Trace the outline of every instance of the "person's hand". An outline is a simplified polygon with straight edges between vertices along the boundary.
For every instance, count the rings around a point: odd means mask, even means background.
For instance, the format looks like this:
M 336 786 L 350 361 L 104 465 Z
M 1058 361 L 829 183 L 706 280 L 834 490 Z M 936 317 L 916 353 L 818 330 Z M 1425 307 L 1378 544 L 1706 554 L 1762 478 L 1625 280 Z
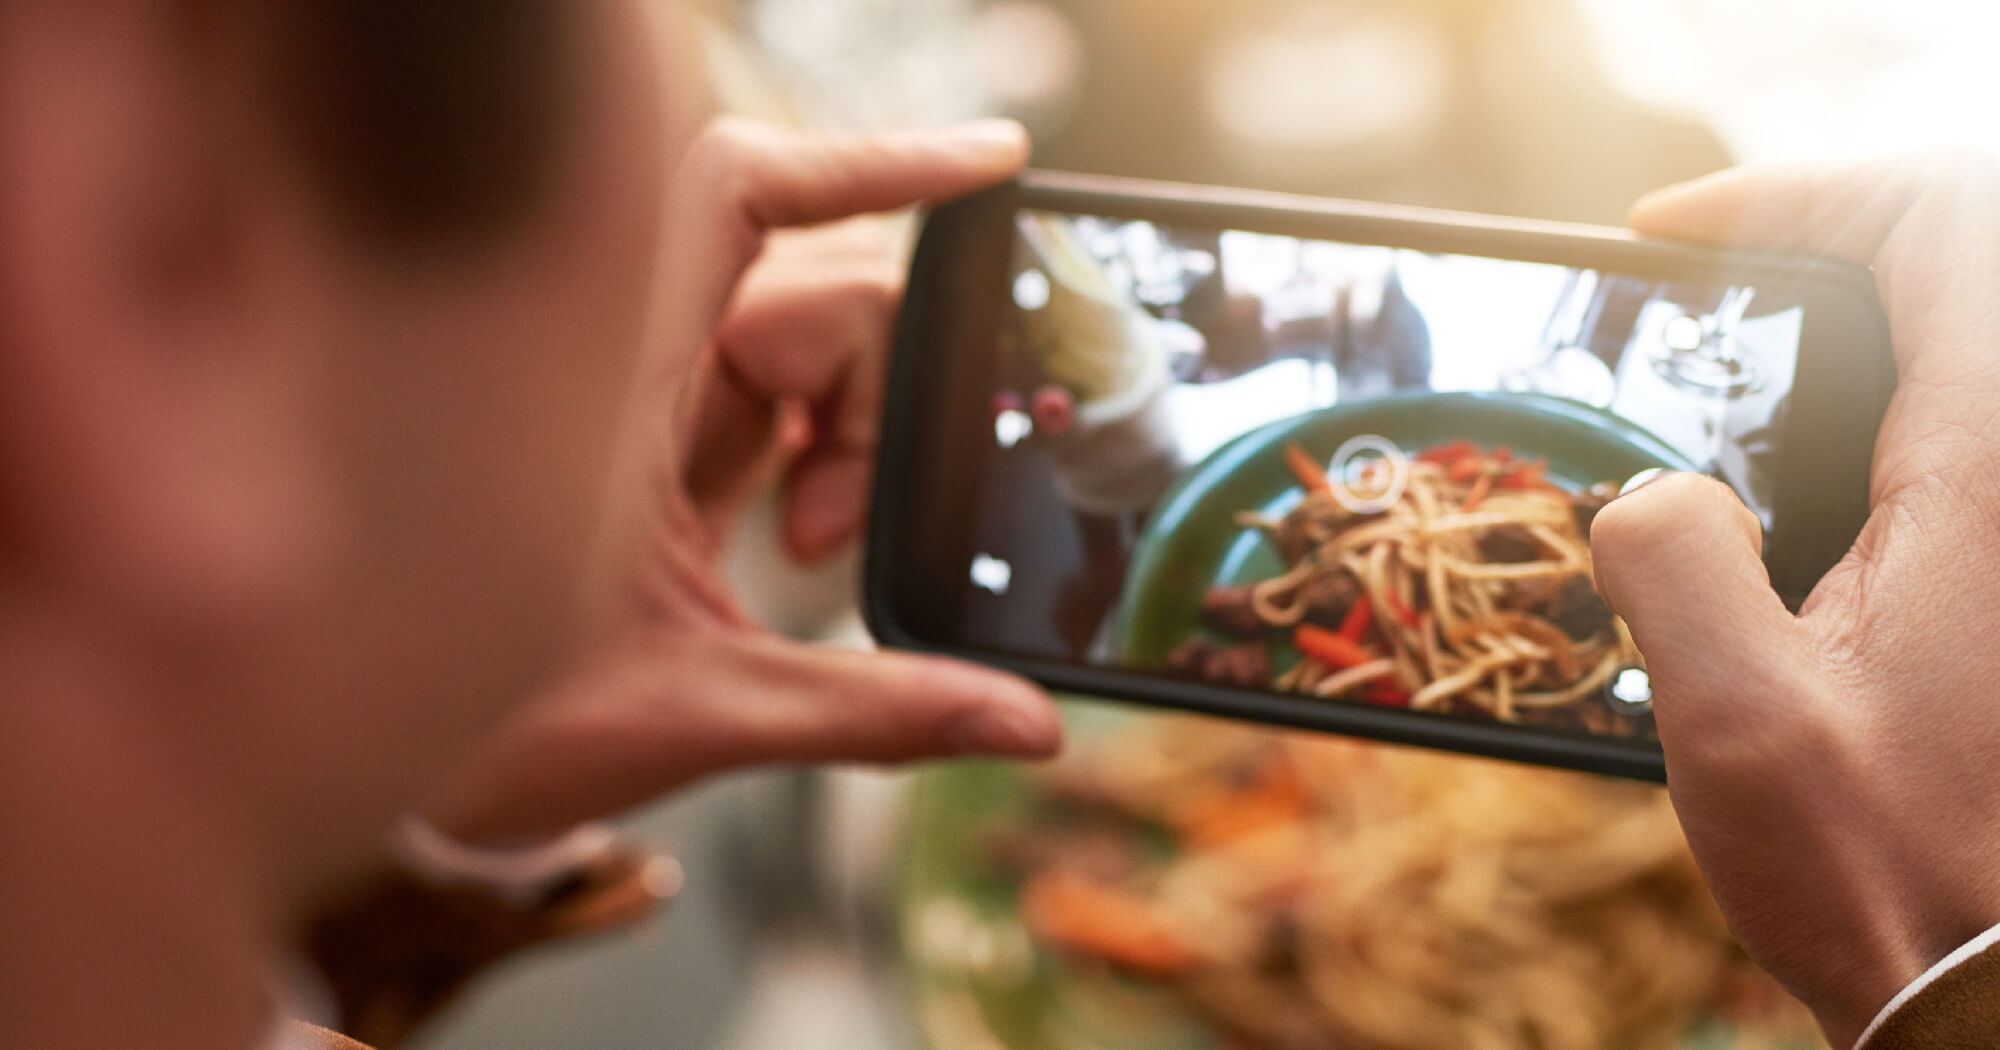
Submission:
M 1879 436 L 1871 482 L 1872 516 L 1853 549 L 1793 617 L 1767 583 L 1755 517 L 1719 482 L 1674 474 L 1616 501 L 1595 519 L 1592 537 L 1601 591 L 1630 625 L 1652 675 L 1670 792 L 1696 856 L 1732 927 L 1751 954 L 1815 1011 L 1835 1046 L 1847 1048 L 1894 994 L 1956 948 L 2000 921 L 2000 715 L 1996 715 L 1995 633 L 2000 625 L 2000 351 L 2000 165 L 1983 153 L 1910 154 L 1865 163 L 1739 170 L 1650 197 L 1632 213 L 1638 232 L 1676 239 L 1823 253 L 1872 264 L 1891 320 L 1901 384 Z
M 963 194 L 1012 175 L 1026 159 L 1026 137 L 1011 123 L 985 122 L 943 132 L 847 140 L 799 135 L 725 119 L 692 146 L 672 187 L 654 347 L 639 376 L 600 560 L 609 601 L 600 641 L 573 678 L 515 717 L 425 811 L 453 835 L 471 841 L 538 836 L 624 809 L 714 771 L 765 762 L 894 761 L 949 755 L 1047 756 L 1059 745 L 1059 721 L 1042 692 L 1010 676 L 930 657 L 831 650 L 783 640 L 746 619 L 715 570 L 721 531 L 758 481 L 786 472 L 788 545 L 800 556 L 818 556 L 856 535 L 862 520 L 884 362 L 899 282 L 879 239 L 823 223 Z M 819 227 L 773 238 L 772 230 Z
M 905 223 L 873 214 L 813 228 L 775 232 L 739 284 L 706 359 L 694 439 L 687 457 L 686 488 L 716 543 L 723 542 L 746 505 L 781 481 L 783 539 L 790 554 L 801 563 L 814 563 L 854 542 L 864 525 L 888 348 L 903 290 Z

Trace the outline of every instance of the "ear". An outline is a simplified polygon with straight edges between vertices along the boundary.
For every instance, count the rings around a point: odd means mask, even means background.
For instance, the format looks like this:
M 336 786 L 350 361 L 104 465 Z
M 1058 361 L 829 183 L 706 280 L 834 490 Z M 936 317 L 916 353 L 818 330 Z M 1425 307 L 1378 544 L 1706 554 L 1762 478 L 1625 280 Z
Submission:
M 222 47 L 212 5 L 159 0 L 112 0 L 85 4 L 0 4 L 0 507 L 0 586 L 47 586 L 174 624 L 254 612 L 300 578 L 316 522 L 307 380 L 315 361 L 310 273 L 274 162 L 258 146 L 257 121 L 228 99 L 255 96 L 229 80 L 253 75 L 240 47 Z

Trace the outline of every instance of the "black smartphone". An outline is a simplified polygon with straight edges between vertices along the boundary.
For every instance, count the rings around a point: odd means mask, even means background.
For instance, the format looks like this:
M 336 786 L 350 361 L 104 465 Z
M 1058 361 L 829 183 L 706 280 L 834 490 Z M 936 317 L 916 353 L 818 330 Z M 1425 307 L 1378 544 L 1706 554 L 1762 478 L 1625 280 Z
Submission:
M 1763 522 L 1771 582 L 1795 606 L 1850 547 L 1865 520 L 1873 441 L 1896 381 L 1885 322 L 1869 271 L 1846 263 L 1648 242 L 1614 231 L 1217 189 L 1036 173 L 931 213 L 916 251 L 889 378 L 867 555 L 865 612 L 883 643 L 967 657 L 1023 673 L 1052 689 L 1643 779 L 1664 778 L 1643 657 L 1592 587 L 1588 525 L 1606 501 L 1660 469 L 1704 472 L 1729 483 Z

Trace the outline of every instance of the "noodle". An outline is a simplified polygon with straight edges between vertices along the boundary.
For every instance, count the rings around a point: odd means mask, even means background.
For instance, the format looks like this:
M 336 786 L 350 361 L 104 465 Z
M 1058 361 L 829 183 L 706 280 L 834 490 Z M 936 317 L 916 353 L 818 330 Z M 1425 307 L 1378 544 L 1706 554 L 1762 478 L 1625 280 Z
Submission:
M 1335 673 L 1320 681 L 1311 688 L 1314 695 L 1327 696 L 1338 695 L 1358 685 L 1392 675 L 1396 668 L 1394 660 L 1383 659 Z
M 1092 742 L 1045 777 L 1049 795 L 1027 825 L 1011 828 L 1025 857 L 1011 866 L 1022 877 L 1021 916 L 1032 939 L 1073 963 L 1047 971 L 1061 1000 L 1047 1011 L 1053 1023 L 1082 1011 L 1106 1024 L 1132 1013 L 1131 1028 L 1077 1040 L 1045 1028 L 1008 1041 L 1016 1047 L 1182 1045 L 1144 1011 L 1176 1007 L 1217 1031 L 1212 1043 L 1251 1050 L 1662 1050 L 1677 1045 L 1706 1016 L 1723 1015 L 1740 1028 L 1735 1037 L 1705 1028 L 1701 1045 L 1725 1048 L 1820 1046 L 1811 1017 L 1752 966 L 1733 942 L 1700 879 L 1663 790 L 1574 774 L 1184 718 L 1152 719 Z M 1464 695 L 1505 703 L 1508 675 Z M 1134 999 L 1132 981 L 1167 995 Z
M 1630 635 L 1591 590 L 1592 562 L 1581 507 L 1594 513 L 1596 496 L 1570 494 L 1545 479 L 1546 463 L 1458 442 L 1412 457 L 1402 493 L 1379 513 L 1355 514 L 1340 504 L 1309 454 L 1290 446 L 1286 461 L 1305 491 L 1302 500 L 1281 518 L 1246 510 L 1235 521 L 1266 536 L 1284 560 L 1285 571 L 1247 587 L 1248 616 L 1205 619 L 1211 630 L 1247 644 L 1273 644 L 1276 669 L 1263 683 L 1284 692 L 1457 714 L 1478 712 L 1503 721 L 1549 721 L 1559 709 L 1587 707 L 1622 667 L 1641 665 Z M 1596 732 L 1650 733 L 1645 720 L 1600 703 L 1561 717 Z M 1205 603 L 1235 601 L 1231 593 L 1212 593 Z M 1190 646 L 1214 645 L 1198 635 Z

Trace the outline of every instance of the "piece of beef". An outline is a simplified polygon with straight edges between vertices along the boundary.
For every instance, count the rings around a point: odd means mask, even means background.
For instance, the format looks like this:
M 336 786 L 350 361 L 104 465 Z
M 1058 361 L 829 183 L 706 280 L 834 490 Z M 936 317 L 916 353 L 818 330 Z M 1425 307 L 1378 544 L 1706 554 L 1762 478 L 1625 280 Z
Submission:
M 1617 496 L 1617 487 L 1607 481 L 1592 486 L 1587 490 L 1570 495 L 1571 510 L 1580 532 L 1587 538 L 1596 514 Z
M 1559 577 L 1536 577 L 1522 580 L 1509 581 L 1505 586 L 1502 603 L 1505 608 L 1535 610 L 1543 609 L 1554 600 L 1563 585 Z
M 1588 576 L 1577 575 L 1568 578 L 1554 596 L 1541 611 L 1542 616 L 1555 624 L 1572 639 L 1582 641 L 1596 636 L 1610 627 L 1614 615 L 1611 610 L 1595 591 Z
M 1259 934 L 1255 966 L 1258 971 L 1271 976 L 1286 977 L 1299 974 L 1307 935 L 1297 915 L 1289 909 L 1277 909 L 1265 917 Z
M 1267 645 L 1260 643 L 1247 643 L 1221 649 L 1210 665 L 1210 678 L 1223 684 L 1248 688 L 1267 687 L 1272 677 Z
M 1202 679 L 1219 684 L 1248 688 L 1268 687 L 1271 679 L 1271 668 L 1267 646 L 1261 642 L 1250 642 L 1234 645 L 1225 645 L 1198 638 L 1184 643 L 1168 655 L 1167 668 L 1174 673 Z
M 1318 573 L 1304 584 L 1302 591 L 1307 608 L 1305 616 L 1307 621 L 1332 629 L 1338 629 L 1362 593 L 1360 583 L 1345 571 Z
M 1488 530 L 1478 539 L 1477 545 L 1482 557 L 1491 563 L 1521 563 L 1541 560 L 1544 556 L 1542 545 L 1527 528 L 1517 525 L 1503 525 Z
M 1304 513 L 1293 513 L 1285 518 L 1274 531 L 1272 540 L 1286 566 L 1295 565 L 1315 549 L 1327 528 Z
M 1273 629 L 1255 613 L 1251 586 L 1237 587 L 1218 586 L 1210 589 L 1203 597 L 1200 608 L 1200 621 L 1205 628 L 1223 636 L 1235 639 L 1254 639 L 1270 634 Z
M 1216 648 L 1215 643 L 1199 638 L 1185 642 L 1171 651 L 1166 660 L 1167 669 L 1172 673 L 1193 677 L 1204 677 L 1210 653 Z

